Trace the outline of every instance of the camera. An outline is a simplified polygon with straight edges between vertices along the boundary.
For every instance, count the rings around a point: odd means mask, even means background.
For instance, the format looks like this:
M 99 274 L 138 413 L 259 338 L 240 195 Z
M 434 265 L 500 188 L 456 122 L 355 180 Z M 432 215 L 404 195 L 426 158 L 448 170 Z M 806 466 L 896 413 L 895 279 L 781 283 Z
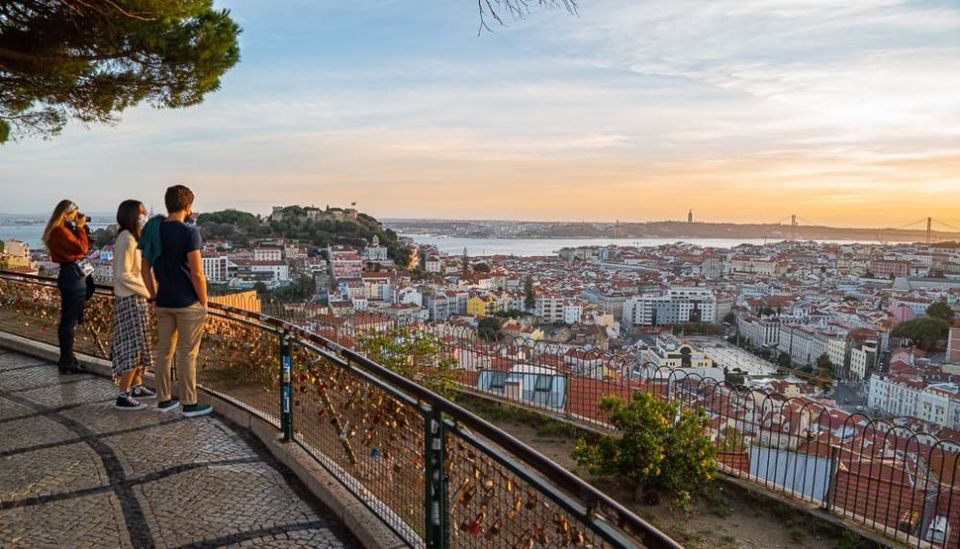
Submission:
M 84 222 L 89 224 L 92 220 L 90 216 L 87 215 L 82 213 L 77 213 L 77 218 L 78 220 L 82 219 Z

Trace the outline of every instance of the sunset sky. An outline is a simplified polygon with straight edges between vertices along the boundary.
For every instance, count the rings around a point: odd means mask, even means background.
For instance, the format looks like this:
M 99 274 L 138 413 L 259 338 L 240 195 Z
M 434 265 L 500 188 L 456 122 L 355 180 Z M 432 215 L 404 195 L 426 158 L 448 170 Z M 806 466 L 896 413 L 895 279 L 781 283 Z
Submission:
M 476 2 L 465 0 L 223 0 L 243 28 L 241 62 L 224 78 L 223 89 L 198 107 L 182 111 L 130 110 L 118 126 L 83 128 L 75 124 L 53 140 L 27 139 L 0 147 L 0 212 L 45 212 L 61 197 L 71 197 L 89 210 L 110 211 L 122 198 L 135 197 L 161 208 L 164 187 L 181 182 L 196 188 L 200 211 L 232 207 L 260 212 L 281 204 L 345 205 L 353 202 L 377 217 L 411 217 L 636 221 L 684 218 L 691 207 L 699 220 L 774 222 L 794 213 L 811 223 L 851 226 L 900 226 L 930 215 L 960 227 L 960 2 L 881 0 L 582 0 L 579 16 L 546 9 L 478 36 Z

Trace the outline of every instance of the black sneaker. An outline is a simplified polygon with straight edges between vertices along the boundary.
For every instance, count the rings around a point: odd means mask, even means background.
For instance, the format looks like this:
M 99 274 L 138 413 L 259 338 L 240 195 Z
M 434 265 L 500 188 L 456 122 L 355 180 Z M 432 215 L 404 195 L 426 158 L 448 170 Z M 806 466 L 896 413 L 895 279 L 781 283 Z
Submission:
M 133 387 L 131 391 L 131 396 L 140 399 L 151 399 L 156 398 L 156 392 L 142 385 L 138 385 Z
M 116 409 L 126 411 L 145 410 L 146 406 L 136 400 L 128 395 L 121 395 L 117 397 L 115 407 Z
M 188 418 L 206 415 L 211 413 L 213 409 L 212 405 L 203 404 L 199 404 L 188 405 L 184 405 L 183 410 L 183 416 Z
M 85 369 L 80 364 L 68 363 L 58 363 L 58 369 L 61 374 L 77 374 L 84 373 Z
M 157 405 L 157 409 L 162 412 L 166 412 L 170 411 L 175 410 L 179 407 L 180 403 L 177 399 L 170 399 L 170 400 L 159 402 Z

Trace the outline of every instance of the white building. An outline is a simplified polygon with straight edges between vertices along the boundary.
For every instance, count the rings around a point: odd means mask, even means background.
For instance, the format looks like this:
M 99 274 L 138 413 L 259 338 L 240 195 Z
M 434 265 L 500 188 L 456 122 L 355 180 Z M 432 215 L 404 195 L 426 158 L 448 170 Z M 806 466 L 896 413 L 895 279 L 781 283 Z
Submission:
M 283 257 L 282 258 L 283 253 L 281 247 L 258 247 L 254 249 L 254 261 L 261 262 L 277 262 L 282 261 Z
M 875 340 L 854 346 L 850 349 L 850 360 L 848 378 L 861 381 L 865 379 L 868 371 L 876 362 L 877 348 Z
M 210 282 L 219 283 L 224 283 L 228 281 L 230 277 L 229 275 L 230 271 L 229 267 L 230 263 L 227 255 L 202 256 L 202 264 L 205 275 Z
M 625 324 L 629 326 L 654 326 L 692 322 L 717 323 L 717 299 L 709 288 L 695 287 L 672 287 L 663 295 L 645 295 L 627 299 L 623 305 L 623 319 Z
M 714 360 L 697 347 L 686 341 L 682 341 L 668 331 L 658 334 L 655 346 L 643 350 L 640 354 L 640 363 L 637 367 L 637 372 L 642 379 L 661 378 L 670 378 L 676 380 L 691 376 L 697 379 L 712 379 L 719 382 L 725 379 L 724 370 L 716 365 Z
M 564 301 L 563 297 L 557 294 L 542 293 L 536 296 L 535 314 L 542 323 L 559 323 L 564 322 Z
M 233 262 L 236 266 L 236 276 L 250 280 L 261 281 L 279 286 L 290 282 L 289 266 L 281 261 L 266 261 L 244 260 L 237 259 Z
M 889 416 L 916 418 L 939 426 L 960 430 L 960 387 L 953 383 L 944 383 L 926 384 L 920 381 L 908 379 L 902 376 L 896 377 L 874 375 L 870 378 L 868 406 L 872 409 Z
M 568 325 L 571 325 L 580 323 L 582 319 L 583 309 L 579 303 L 572 301 L 566 301 L 563 306 L 563 322 Z
M 738 315 L 737 319 L 739 335 L 756 347 L 773 346 L 778 346 L 780 339 L 780 321 L 775 318 L 756 318 L 743 315 Z
M 363 257 L 364 261 L 373 262 L 384 262 L 388 261 L 388 249 L 380 244 L 378 236 L 374 235 L 371 242 L 372 244 L 364 249 Z
M 779 262 L 773 259 L 747 256 L 735 256 L 728 265 L 732 272 L 739 273 L 744 273 L 771 276 L 778 274 L 781 270 L 781 266 Z
M 439 320 L 444 320 L 452 316 L 459 315 L 465 315 L 467 311 L 467 302 L 469 298 L 469 293 L 462 290 L 436 290 L 424 296 L 424 305 L 428 309 L 430 319 L 434 321 Z
M 431 273 L 440 273 L 442 268 L 442 264 L 439 258 L 435 256 L 430 256 L 426 258 L 424 267 L 426 272 Z
M 423 294 L 417 288 L 411 287 L 404 287 L 396 291 L 395 303 L 399 305 L 414 305 L 418 307 L 423 307 Z M 429 312 L 427 318 L 429 320 Z
M 365 295 L 368 300 L 388 302 L 392 301 L 392 283 L 390 273 L 373 272 L 364 274 L 362 279 L 365 291 Z

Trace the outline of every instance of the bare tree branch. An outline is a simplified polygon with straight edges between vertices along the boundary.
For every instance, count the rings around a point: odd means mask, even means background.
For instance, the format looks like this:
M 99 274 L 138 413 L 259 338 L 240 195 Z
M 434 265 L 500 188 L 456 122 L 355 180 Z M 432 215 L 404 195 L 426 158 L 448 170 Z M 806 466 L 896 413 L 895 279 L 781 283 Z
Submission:
M 488 16 L 501 26 L 505 25 L 501 12 L 516 20 L 522 19 L 530 13 L 532 8 L 561 8 L 575 15 L 578 11 L 578 0 L 478 0 L 478 8 L 480 21 L 478 35 L 484 31 L 493 32 L 487 22 Z

